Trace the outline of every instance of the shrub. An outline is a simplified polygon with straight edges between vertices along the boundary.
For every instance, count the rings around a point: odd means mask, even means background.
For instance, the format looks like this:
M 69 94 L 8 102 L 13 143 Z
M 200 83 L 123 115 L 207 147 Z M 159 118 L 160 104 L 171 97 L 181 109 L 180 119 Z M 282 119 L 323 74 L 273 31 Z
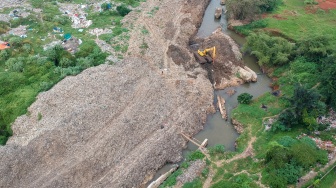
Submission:
M 211 155 L 215 154 L 219 154 L 217 153 L 221 154 L 225 152 L 225 146 L 223 145 L 216 145 L 213 147 L 209 148 L 209 152 Z
M 329 54 L 331 53 L 333 48 L 330 42 L 331 40 L 329 36 L 323 35 L 319 35 L 317 36 L 307 36 L 303 39 L 298 41 L 297 44 L 297 53 L 298 55 L 306 57 L 308 60 L 318 62 Z
M 291 138 L 293 137 L 287 136 L 283 136 L 285 137 L 281 137 L 278 141 L 279 144 L 285 147 L 290 147 L 299 141 L 296 141 L 298 140 Z
M 251 94 L 245 93 L 243 93 L 239 95 L 237 99 L 240 104 L 250 104 L 253 97 Z
M 228 0 L 226 1 L 226 5 L 229 15 L 231 16 L 235 19 L 243 20 L 246 19 L 252 19 L 256 16 L 255 15 L 260 13 L 260 10 L 258 6 L 260 1 L 258 0 Z
M 282 0 L 227 0 L 226 3 L 227 9 L 230 15 L 235 19 L 243 20 L 246 19 L 253 19 L 259 14 L 263 12 L 270 12 L 274 10 L 281 4 L 282 4 Z
M 22 72 L 24 67 L 23 66 L 23 62 L 18 60 L 17 58 L 9 58 L 5 63 L 6 67 L 11 71 L 16 72 Z
M 304 4 L 313 5 L 315 5 L 319 3 L 314 0 L 304 0 Z
M 199 159 L 203 159 L 205 156 L 201 151 L 197 150 L 196 151 L 189 153 L 186 158 L 187 161 L 194 161 Z
M 244 46 L 243 49 L 245 52 L 250 50 L 251 54 L 255 55 L 258 59 L 259 66 L 260 65 L 283 65 L 289 62 L 290 59 L 294 48 L 294 44 L 291 43 L 287 41 L 287 40 L 280 37 L 272 37 L 267 35 L 263 33 L 259 34 L 252 34 L 247 37 L 247 41 Z
M 179 169 L 176 171 L 165 180 L 160 186 L 160 188 L 171 187 L 175 185 L 176 183 L 176 178 L 180 175 L 182 174 L 182 170 L 180 169 Z
M 262 12 L 270 12 L 274 10 L 280 5 L 283 3 L 282 0 L 261 0 L 261 4 L 259 5 L 259 9 L 260 8 Z
M 126 16 L 130 11 L 131 13 L 131 8 L 130 10 L 127 6 L 123 5 L 120 5 L 119 7 L 118 5 L 116 9 L 117 11 L 121 16 Z

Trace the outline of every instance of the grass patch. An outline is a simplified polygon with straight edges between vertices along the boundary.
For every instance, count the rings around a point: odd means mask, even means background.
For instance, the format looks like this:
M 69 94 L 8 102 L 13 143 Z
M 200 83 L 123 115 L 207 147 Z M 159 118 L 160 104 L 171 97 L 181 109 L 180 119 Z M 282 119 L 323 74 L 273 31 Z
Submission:
M 235 25 L 234 30 L 246 36 L 249 35 L 249 34 L 257 29 L 268 27 L 266 26 L 268 25 L 266 20 L 256 20 L 258 21 L 254 21 L 249 24 L 240 26 L 236 26 Z
M 301 39 L 305 36 L 324 35 L 330 35 L 333 39 L 333 41 L 336 41 L 336 23 L 335 25 L 336 10 L 331 10 L 327 11 L 319 10 L 315 13 L 310 13 L 305 10 L 307 6 L 300 0 L 284 0 L 284 4 L 280 6 L 278 10 L 268 16 L 265 20 L 267 23 L 267 27 L 272 29 L 277 30 L 289 37 L 296 40 Z M 277 19 L 274 15 L 280 15 L 284 19 Z
M 175 185 L 177 181 L 176 178 L 180 175 L 182 174 L 182 169 L 179 169 L 176 171 L 165 180 L 160 186 L 160 188 L 171 187 Z

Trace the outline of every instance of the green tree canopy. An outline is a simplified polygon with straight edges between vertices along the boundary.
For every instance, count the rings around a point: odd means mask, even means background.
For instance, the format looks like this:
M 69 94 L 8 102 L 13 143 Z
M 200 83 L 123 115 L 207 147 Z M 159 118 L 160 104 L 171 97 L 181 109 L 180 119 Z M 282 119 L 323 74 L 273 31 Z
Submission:
M 258 58 L 258 63 L 261 65 L 283 65 L 289 62 L 291 56 L 294 48 L 294 44 L 281 37 L 272 37 L 266 34 L 262 33 L 258 34 L 251 34 L 251 35 L 247 37 L 247 41 L 243 47 L 243 51 L 249 51 Z

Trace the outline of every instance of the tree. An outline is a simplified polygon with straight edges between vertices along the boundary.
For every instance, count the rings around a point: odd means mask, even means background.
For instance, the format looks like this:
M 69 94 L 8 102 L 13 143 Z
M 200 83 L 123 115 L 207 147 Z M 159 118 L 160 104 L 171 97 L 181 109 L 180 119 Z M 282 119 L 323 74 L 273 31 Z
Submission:
M 317 112 L 325 109 L 318 109 L 321 107 L 320 100 L 321 95 L 317 92 L 315 90 L 307 89 L 303 86 L 298 84 L 295 87 L 293 96 L 289 99 L 290 102 L 294 110 L 295 115 L 300 118 L 301 121 L 302 119 L 304 110 L 306 110 L 308 114 L 316 117 L 319 115 L 315 113 Z
M 226 0 L 226 5 L 229 15 L 234 19 L 242 20 L 247 19 L 253 20 L 258 14 L 265 12 L 269 12 L 275 10 L 279 4 L 280 5 L 282 2 L 282 0 Z
M 275 145 L 268 150 L 266 154 L 265 162 L 267 165 L 269 169 L 278 169 L 284 167 L 286 163 L 289 163 L 292 158 L 292 154 L 290 150 L 289 149 L 279 145 Z
M 64 50 L 62 46 L 60 45 L 55 45 L 55 46 L 49 49 L 46 53 L 48 58 L 52 61 L 53 61 L 56 66 L 59 66 L 61 58 L 62 58 L 62 53 Z
M 319 79 L 321 84 L 319 86 L 320 90 L 324 97 L 327 105 L 336 108 L 336 99 L 335 95 L 336 91 L 336 76 L 335 78 L 336 72 L 336 63 L 335 56 L 331 56 L 329 57 L 324 59 L 321 66 L 321 70 Z
M 251 94 L 247 93 L 243 93 L 239 95 L 237 99 L 240 104 L 250 104 L 253 97 Z
M 263 0 L 260 2 L 263 2 L 259 5 L 259 9 L 260 8 L 262 12 L 270 12 L 274 10 L 281 4 L 282 4 L 282 0 Z
M 319 35 L 317 36 L 308 36 L 303 39 L 298 41 L 297 46 L 297 54 L 306 57 L 308 60 L 318 62 L 329 54 L 331 53 L 332 49 L 330 37 L 329 37 L 325 35 Z
M 247 19 L 254 19 L 255 16 L 260 13 L 259 4 L 260 6 L 260 0 L 227 0 L 226 3 L 226 5 L 229 15 L 234 19 L 242 20 Z

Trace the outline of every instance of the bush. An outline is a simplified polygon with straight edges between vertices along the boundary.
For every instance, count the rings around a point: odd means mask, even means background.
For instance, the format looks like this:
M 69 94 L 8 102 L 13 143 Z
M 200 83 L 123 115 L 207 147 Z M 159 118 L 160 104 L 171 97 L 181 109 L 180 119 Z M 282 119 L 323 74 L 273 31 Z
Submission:
M 281 4 L 282 4 L 282 0 L 227 0 L 226 3 L 227 9 L 229 13 L 233 18 L 234 19 L 242 20 L 247 19 L 253 19 L 259 14 L 265 12 L 270 12 L 274 10 Z
M 180 169 L 179 169 L 176 171 L 165 180 L 160 186 L 160 188 L 171 187 L 175 185 L 176 183 L 176 178 L 180 175 L 182 174 L 182 170 Z
M 329 36 L 323 35 L 319 35 L 317 36 L 308 36 L 303 39 L 298 41 L 297 44 L 297 53 L 298 55 L 306 57 L 307 59 L 311 61 L 318 62 L 325 57 L 327 57 L 332 52 L 333 48 L 330 42 L 331 40 Z
M 130 11 L 131 13 L 131 8 L 130 10 L 127 6 L 123 5 L 120 5 L 119 7 L 118 5 L 116 9 L 117 11 L 121 16 L 126 16 Z
M 209 152 L 211 155 L 216 154 L 223 154 L 225 151 L 225 146 L 223 145 L 216 145 L 213 147 L 209 148 Z
M 327 105 L 332 106 L 330 107 L 336 108 L 336 99 L 335 95 L 336 91 L 336 76 L 335 78 L 336 72 L 336 61 L 334 56 L 329 56 L 331 57 L 325 58 L 322 62 L 321 67 L 321 71 L 319 75 L 319 80 L 321 84 L 320 83 L 319 88 L 322 94 Z
M 253 97 L 251 94 L 245 93 L 243 93 L 239 95 L 237 99 L 240 104 L 250 104 Z
M 247 19 L 253 19 L 256 15 L 260 13 L 260 10 L 258 6 L 260 2 L 259 0 L 227 0 L 226 2 L 226 6 L 229 14 L 227 15 L 231 15 L 233 18 L 234 19 L 242 20 Z
M 201 151 L 197 150 L 196 151 L 189 153 L 186 158 L 187 161 L 194 161 L 199 159 L 203 159 L 205 156 Z
M 283 3 L 282 0 L 261 0 L 261 5 L 260 3 L 259 7 L 261 10 L 261 12 L 270 12 L 274 10 L 280 5 Z
M 272 37 L 267 35 L 263 33 L 259 34 L 251 34 L 251 35 L 247 37 L 247 41 L 244 46 L 242 50 L 246 52 L 250 50 L 251 54 L 255 55 L 258 59 L 259 66 L 260 65 L 283 65 L 288 63 L 292 55 L 292 52 L 294 48 L 294 44 L 291 43 L 287 41 L 287 40 L 280 37 Z
M 278 141 L 279 144 L 285 147 L 290 147 L 299 141 L 296 141 L 298 140 L 291 138 L 293 137 L 287 136 L 283 136 L 285 137 L 281 137 Z

